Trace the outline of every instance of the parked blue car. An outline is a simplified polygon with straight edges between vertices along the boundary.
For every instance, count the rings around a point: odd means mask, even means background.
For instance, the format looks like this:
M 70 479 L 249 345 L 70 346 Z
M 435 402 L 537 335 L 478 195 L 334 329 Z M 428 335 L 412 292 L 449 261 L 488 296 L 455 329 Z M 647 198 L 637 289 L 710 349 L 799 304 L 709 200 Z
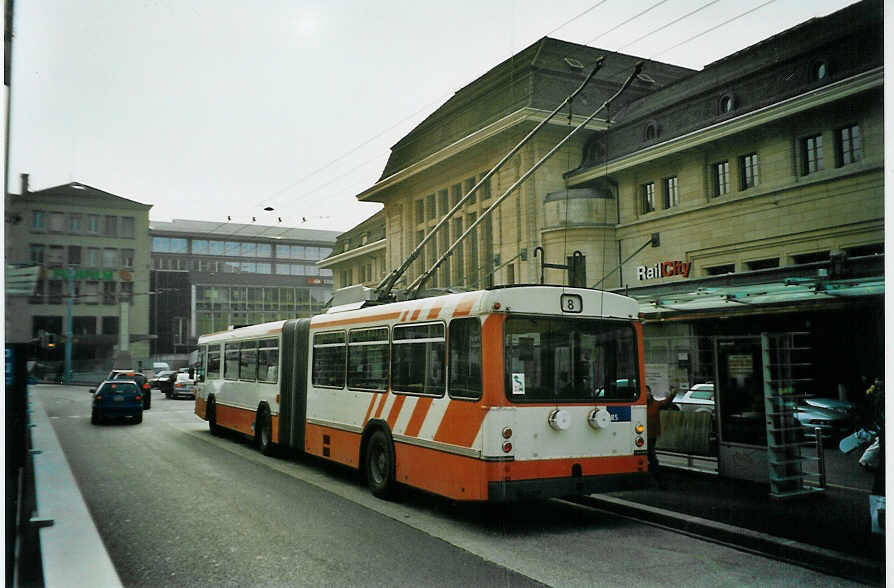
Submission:
M 135 381 L 121 380 L 107 381 L 101 383 L 98 389 L 90 391 L 93 395 L 91 423 L 97 425 L 110 418 L 126 418 L 131 419 L 133 423 L 138 424 L 142 422 L 144 406 L 143 401 L 143 390 Z

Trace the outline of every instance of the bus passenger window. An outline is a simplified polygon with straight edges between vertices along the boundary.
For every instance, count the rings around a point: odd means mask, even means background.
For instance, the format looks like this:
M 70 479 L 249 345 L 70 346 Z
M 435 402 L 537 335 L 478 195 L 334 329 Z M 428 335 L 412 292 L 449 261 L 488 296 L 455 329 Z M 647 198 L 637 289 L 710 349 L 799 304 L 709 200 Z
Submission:
M 449 326 L 449 373 L 448 392 L 451 397 L 475 399 L 480 398 L 482 389 L 481 378 L 481 328 L 479 319 L 475 317 L 452 320 Z
M 258 354 L 258 371 L 257 378 L 259 382 L 274 383 L 277 381 L 277 369 L 279 357 L 278 339 L 271 338 L 259 341 Z
M 388 365 L 388 328 L 380 328 L 353 330 L 349 332 L 348 357 L 348 388 L 353 389 L 376 391 L 387 391 Z
M 443 323 L 429 323 L 427 324 L 401 325 L 394 327 L 392 348 L 391 369 L 392 387 L 394 391 L 442 396 L 446 385 L 444 364 L 446 350 L 445 346 L 444 327 Z
M 340 388 L 344 387 L 345 381 L 345 332 L 331 332 L 329 333 L 319 333 L 314 335 L 313 344 L 312 375 L 312 382 L 313 386 Z

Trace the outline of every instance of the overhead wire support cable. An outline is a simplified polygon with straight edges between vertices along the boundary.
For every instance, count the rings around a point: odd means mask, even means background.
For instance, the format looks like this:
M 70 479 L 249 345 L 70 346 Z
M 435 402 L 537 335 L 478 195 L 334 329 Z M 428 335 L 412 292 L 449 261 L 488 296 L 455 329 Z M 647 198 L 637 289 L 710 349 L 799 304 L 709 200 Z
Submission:
M 441 257 L 425 272 L 420 275 L 408 288 L 409 299 L 415 297 L 424 283 L 450 255 L 463 239 L 469 234 L 506 198 L 580 130 L 590 123 L 601 111 L 605 109 L 630 86 L 642 70 L 644 62 L 640 61 L 635 65 L 634 70 L 623 83 L 621 87 L 598 108 L 559 142 L 516 181 L 460 235 Z M 432 234 L 436 233 L 433 229 Z
M 376 296 L 379 301 L 384 301 L 389 298 L 394 285 L 421 253 L 428 242 L 437 234 L 439 230 L 476 192 L 487 181 L 566 105 L 571 103 L 576 96 L 583 90 L 603 64 L 604 57 L 600 56 L 596 61 L 591 71 L 576 89 L 542 121 L 533 129 L 488 172 L 456 203 L 419 243 L 398 268 L 394 270 L 380 282 L 376 288 Z

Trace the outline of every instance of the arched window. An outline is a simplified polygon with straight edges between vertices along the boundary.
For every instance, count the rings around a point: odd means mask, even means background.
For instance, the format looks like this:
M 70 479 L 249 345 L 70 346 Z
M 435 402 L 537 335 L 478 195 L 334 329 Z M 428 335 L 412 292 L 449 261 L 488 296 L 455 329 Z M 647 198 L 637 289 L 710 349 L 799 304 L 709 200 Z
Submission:
M 813 64 L 811 70 L 811 77 L 812 81 L 819 81 L 828 78 L 829 74 L 829 67 L 827 62 L 823 61 L 818 61 Z
M 660 132 L 660 128 L 656 121 L 651 121 L 646 124 L 643 130 L 643 141 L 650 141 L 655 139 L 659 137 Z
M 726 94 L 720 98 L 719 105 L 719 110 L 720 114 L 725 114 L 733 111 L 735 107 L 735 103 L 734 98 L 731 94 Z

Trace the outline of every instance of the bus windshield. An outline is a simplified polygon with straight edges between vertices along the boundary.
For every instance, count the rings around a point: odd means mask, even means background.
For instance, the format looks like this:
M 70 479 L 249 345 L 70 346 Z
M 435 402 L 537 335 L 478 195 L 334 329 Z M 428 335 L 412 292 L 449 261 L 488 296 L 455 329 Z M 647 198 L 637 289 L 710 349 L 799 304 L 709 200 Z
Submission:
M 634 327 L 629 323 L 590 319 L 526 317 L 512 316 L 506 320 L 504 334 L 506 395 L 512 402 L 629 402 L 639 398 L 637 359 Z

